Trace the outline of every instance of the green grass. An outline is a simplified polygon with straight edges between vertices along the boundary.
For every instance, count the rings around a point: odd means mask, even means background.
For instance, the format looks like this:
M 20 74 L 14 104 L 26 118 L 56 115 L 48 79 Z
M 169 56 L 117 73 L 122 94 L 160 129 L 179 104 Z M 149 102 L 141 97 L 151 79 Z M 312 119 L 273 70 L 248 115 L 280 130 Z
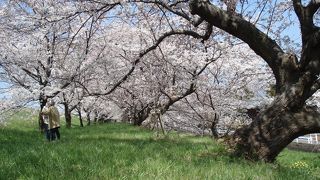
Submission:
M 320 154 L 299 152 L 286 150 L 280 155 L 275 164 L 257 163 L 250 162 L 243 159 L 230 156 L 223 146 L 207 137 L 196 137 L 186 134 L 171 133 L 166 137 L 158 138 L 154 132 L 144 129 L 124 124 L 109 124 L 88 126 L 83 128 L 77 127 L 70 129 L 60 128 L 62 137 L 60 141 L 50 143 L 45 141 L 44 136 L 37 131 L 37 124 L 35 120 L 16 120 L 11 122 L 5 127 L 0 127 L 0 179 L 91 179 L 188 179 L 260 179 L 320 179 Z

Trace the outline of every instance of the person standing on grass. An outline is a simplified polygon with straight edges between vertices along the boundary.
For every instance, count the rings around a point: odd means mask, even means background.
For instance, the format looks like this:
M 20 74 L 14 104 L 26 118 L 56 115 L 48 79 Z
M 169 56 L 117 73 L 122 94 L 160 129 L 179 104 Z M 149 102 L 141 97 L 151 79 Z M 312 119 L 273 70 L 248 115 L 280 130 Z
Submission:
M 49 119 L 48 115 L 44 115 L 42 114 L 43 123 L 43 127 L 45 134 L 47 140 L 50 141 L 50 137 L 51 137 L 49 129 Z M 47 111 L 47 107 L 48 108 L 46 105 L 43 109 L 43 111 Z
M 55 108 L 55 103 L 52 98 L 51 100 L 48 100 L 47 105 L 48 107 L 43 109 L 42 114 L 43 115 L 47 115 L 49 118 L 49 122 L 48 126 L 49 132 L 49 141 L 55 140 L 57 137 L 58 141 L 60 138 L 60 134 L 59 130 L 60 126 L 60 115 L 58 110 L 56 106 Z

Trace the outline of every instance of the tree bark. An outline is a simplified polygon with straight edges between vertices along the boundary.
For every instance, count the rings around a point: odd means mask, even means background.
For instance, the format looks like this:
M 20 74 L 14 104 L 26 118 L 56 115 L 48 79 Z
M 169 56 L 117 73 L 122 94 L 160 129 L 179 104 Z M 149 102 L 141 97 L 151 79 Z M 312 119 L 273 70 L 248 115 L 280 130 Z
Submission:
M 265 110 L 261 112 L 255 120 L 249 125 L 239 129 L 234 133 L 232 138 L 229 143 L 235 150 L 235 155 L 242 156 L 248 159 L 255 160 L 262 160 L 268 162 L 273 162 L 279 153 L 290 143 L 296 138 L 302 135 L 319 132 L 320 124 L 320 114 L 314 109 L 310 107 L 304 107 L 300 109 L 294 110 L 287 109 L 286 107 L 278 103 L 274 103 Z
M 308 107 L 305 102 L 309 98 L 306 94 L 310 95 L 310 89 L 307 89 L 310 79 L 303 76 L 294 83 L 288 83 L 281 89 L 284 89 L 282 93 L 276 96 L 272 104 L 260 112 L 250 125 L 242 127 L 235 132 L 232 137 L 229 144 L 234 148 L 236 155 L 241 155 L 248 159 L 255 160 L 262 160 L 268 162 L 273 162 L 279 153 L 290 143 L 296 138 L 303 135 L 320 132 L 320 114 L 316 108 Z
M 84 110 L 86 114 L 87 126 L 90 126 L 91 124 L 91 118 L 90 117 L 91 111 L 84 109 Z
M 71 112 L 69 109 L 69 107 L 67 103 L 63 103 L 64 107 L 64 111 L 65 115 L 66 126 L 67 128 L 71 128 L 71 123 L 72 119 Z
M 83 125 L 83 121 L 82 117 L 81 108 L 77 108 L 78 113 L 79 117 L 80 127 L 85 127 Z
M 219 119 L 218 115 L 217 114 L 216 112 L 214 115 L 214 118 L 211 124 L 210 129 L 212 133 L 212 137 L 215 139 L 218 139 L 219 138 L 219 134 L 217 130 L 217 126 Z
M 149 106 L 147 106 L 138 112 L 134 114 L 133 125 L 137 126 L 141 126 L 142 124 L 149 116 L 151 109 Z
M 87 122 L 87 126 L 90 126 L 91 124 L 90 114 L 87 114 L 86 116 Z

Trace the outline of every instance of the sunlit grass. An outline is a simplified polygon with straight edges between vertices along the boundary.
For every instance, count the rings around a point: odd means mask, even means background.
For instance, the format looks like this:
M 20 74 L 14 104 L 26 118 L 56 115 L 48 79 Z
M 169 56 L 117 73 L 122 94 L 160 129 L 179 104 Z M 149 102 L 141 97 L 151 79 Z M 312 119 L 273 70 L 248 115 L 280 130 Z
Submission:
M 60 128 L 62 140 L 50 143 L 46 142 L 44 136 L 37 131 L 37 122 L 33 119 L 22 121 L 13 121 L 4 128 L 0 128 L 0 179 L 125 179 L 248 179 L 320 179 L 319 169 L 320 165 L 320 154 L 299 152 L 286 150 L 280 155 L 275 164 L 255 163 L 230 156 L 223 146 L 208 137 L 196 137 L 186 134 L 170 133 L 166 138 L 148 130 L 124 124 L 109 124 L 88 126 L 83 128 L 77 127 L 70 129 Z M 305 165 L 294 167 L 297 162 Z

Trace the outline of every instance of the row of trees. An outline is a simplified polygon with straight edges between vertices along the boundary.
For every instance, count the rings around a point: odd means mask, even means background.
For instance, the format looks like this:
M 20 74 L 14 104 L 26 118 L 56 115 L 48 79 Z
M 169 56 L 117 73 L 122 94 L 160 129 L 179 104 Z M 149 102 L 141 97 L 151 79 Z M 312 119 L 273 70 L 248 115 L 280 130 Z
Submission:
M 178 129 L 193 128 L 203 132 L 209 129 L 215 137 L 219 136 L 217 129 L 234 129 L 234 134 L 227 139 L 236 154 L 255 160 L 273 161 L 283 148 L 298 136 L 319 131 L 320 122 L 317 110 L 310 106 L 319 102 L 316 93 L 319 88 L 319 16 L 320 3 L 316 1 L 240 1 L 234 0 L 224 1 L 188 0 L 161 1 L 145 0 L 123 1 L 53 1 L 16 0 L 1 2 L 0 53 L 1 80 L 11 85 L 11 91 L 6 93 L 7 98 L 1 105 L 1 109 L 23 102 L 37 101 L 41 110 L 49 97 L 56 98 L 64 107 L 67 126 L 71 127 L 71 112 L 77 112 L 81 118 L 94 119 L 110 119 L 116 109 L 124 114 L 122 119 L 141 126 L 156 112 L 161 116 L 167 127 Z M 251 120 L 242 116 L 247 109 L 259 107 L 263 110 Z M 295 38 L 301 30 L 301 39 Z

